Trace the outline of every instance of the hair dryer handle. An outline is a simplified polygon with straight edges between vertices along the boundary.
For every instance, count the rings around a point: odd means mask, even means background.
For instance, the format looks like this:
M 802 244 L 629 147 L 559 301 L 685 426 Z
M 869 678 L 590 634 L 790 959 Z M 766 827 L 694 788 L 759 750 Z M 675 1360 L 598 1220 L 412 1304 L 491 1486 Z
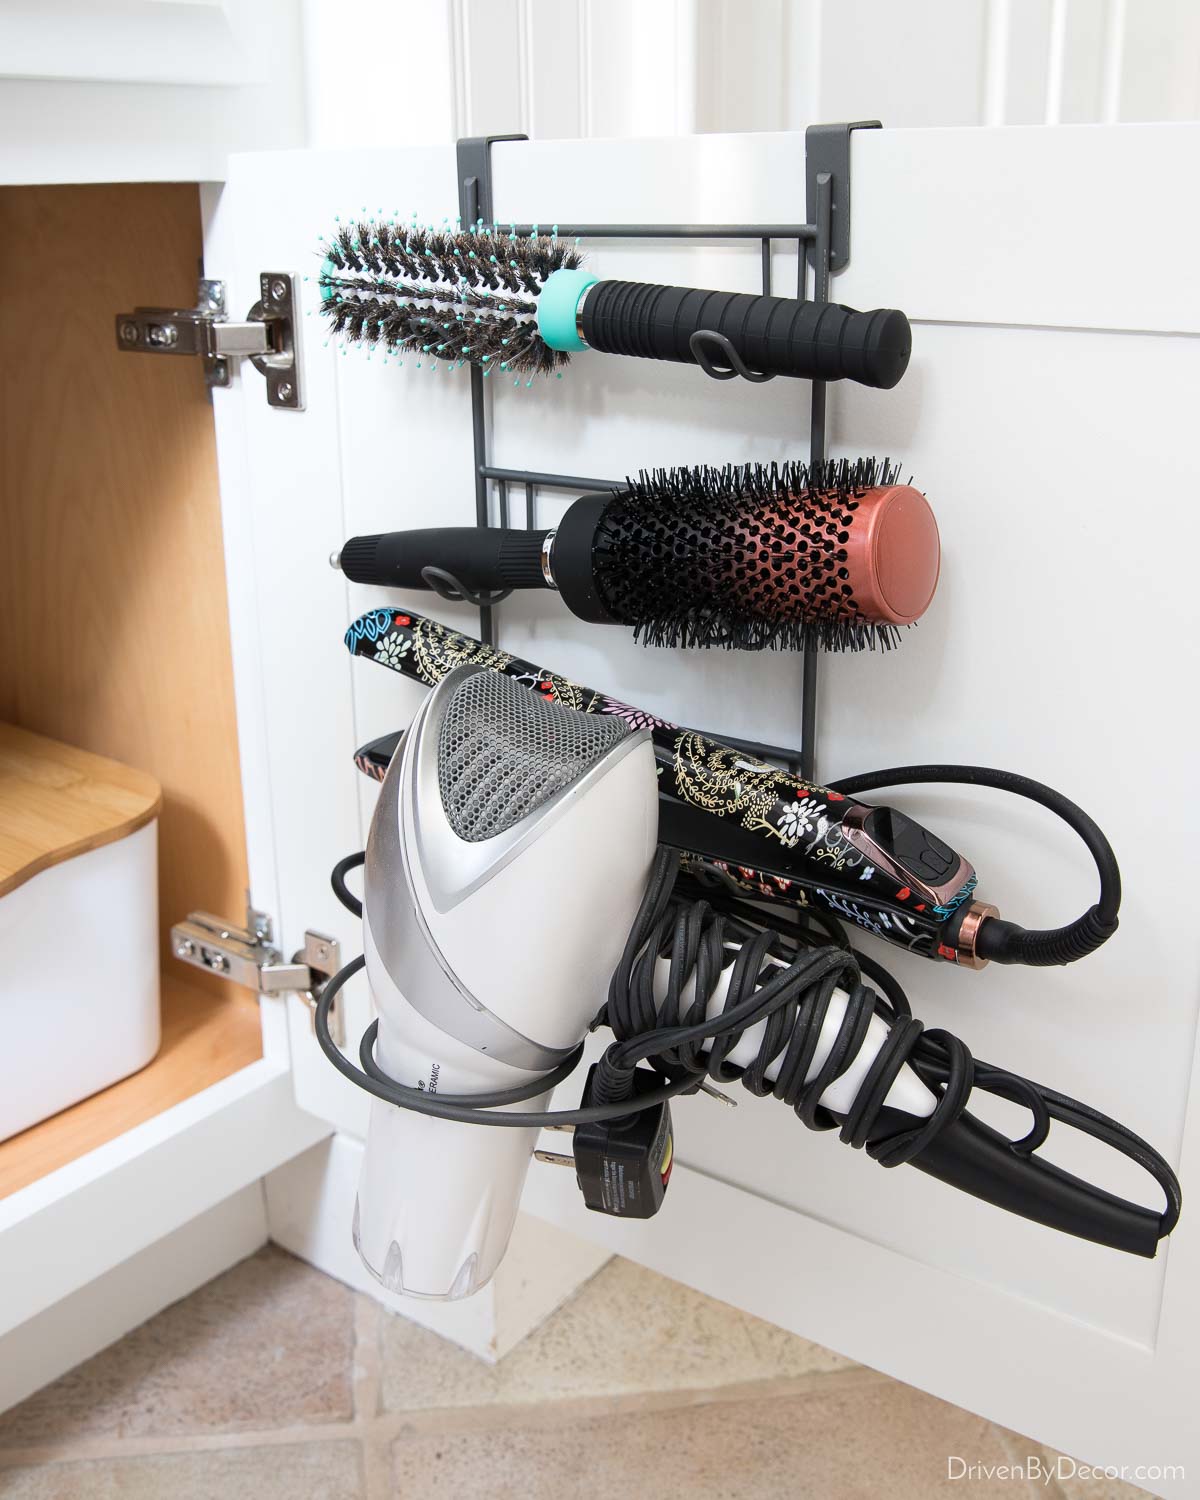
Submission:
M 724 335 L 751 371 L 824 380 L 850 379 L 866 386 L 891 389 L 905 373 L 911 350 L 911 329 L 905 313 L 891 308 L 862 312 L 836 304 L 819 304 L 763 295 L 738 294 L 611 280 L 597 282 L 587 290 L 580 315 L 584 340 L 590 347 L 606 352 L 692 363 L 698 362 L 689 340 L 702 329 Z
M 542 549 L 547 532 L 508 528 L 443 527 L 419 529 L 352 537 L 344 545 L 336 561 L 346 577 L 355 582 L 380 587 L 442 590 L 430 579 L 429 569 L 444 582 L 461 583 L 473 590 L 533 588 L 551 587 L 541 567 Z

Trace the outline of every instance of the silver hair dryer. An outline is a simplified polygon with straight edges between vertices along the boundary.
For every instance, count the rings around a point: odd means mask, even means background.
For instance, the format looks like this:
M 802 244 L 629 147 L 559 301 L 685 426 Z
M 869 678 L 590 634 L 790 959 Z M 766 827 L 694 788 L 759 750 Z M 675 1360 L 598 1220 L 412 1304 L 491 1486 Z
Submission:
M 375 1059 L 392 1079 L 432 1094 L 483 1095 L 536 1082 L 569 1058 L 599 1010 L 644 892 L 657 841 L 658 789 L 649 731 L 632 732 L 620 719 L 586 716 L 541 699 L 513 680 L 467 665 L 449 674 L 425 700 L 383 782 L 366 850 L 364 914 L 366 969 L 379 1020 Z M 470 1296 L 492 1277 L 508 1244 L 537 1133 L 536 1129 L 490 1129 L 424 1115 L 374 1101 L 355 1211 L 354 1242 L 370 1273 L 389 1291 L 439 1300 Z M 544 1110 L 551 1096 L 545 1091 L 523 1107 Z

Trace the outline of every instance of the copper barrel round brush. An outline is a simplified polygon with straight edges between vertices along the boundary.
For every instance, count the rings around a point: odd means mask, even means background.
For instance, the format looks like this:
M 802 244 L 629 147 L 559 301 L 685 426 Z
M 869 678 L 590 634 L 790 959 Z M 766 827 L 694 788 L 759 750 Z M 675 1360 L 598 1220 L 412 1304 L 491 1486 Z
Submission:
M 554 530 L 438 528 L 351 538 L 336 559 L 346 576 L 364 584 L 438 591 L 549 588 L 582 620 L 631 626 L 639 639 L 653 645 L 757 649 L 768 647 L 857 650 L 897 644 L 900 629 L 919 619 L 934 595 L 941 563 L 938 530 L 929 502 L 886 463 L 841 460 L 812 466 L 796 463 L 647 471 L 620 490 L 576 500 Z

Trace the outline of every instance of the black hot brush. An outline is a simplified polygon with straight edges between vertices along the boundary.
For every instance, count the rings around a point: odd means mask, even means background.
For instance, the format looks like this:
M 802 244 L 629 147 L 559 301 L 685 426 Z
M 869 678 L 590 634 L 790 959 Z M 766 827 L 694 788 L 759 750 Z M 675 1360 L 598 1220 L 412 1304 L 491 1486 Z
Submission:
M 657 645 L 858 649 L 896 644 L 899 628 L 921 616 L 936 589 L 940 556 L 937 526 L 927 500 L 884 463 L 840 460 L 811 467 L 798 463 L 661 470 L 643 474 L 620 491 L 577 499 L 554 530 L 435 528 L 353 537 L 336 558 L 347 578 L 371 586 L 444 589 L 448 579 L 473 591 L 554 588 L 574 615 L 589 621 L 630 625 L 645 642 Z
M 835 304 L 600 279 L 583 269 L 577 249 L 555 236 L 520 236 L 495 228 L 452 233 L 394 221 L 376 220 L 343 224 L 324 245 L 320 284 L 323 311 L 334 334 L 393 352 L 404 350 L 453 367 L 464 363 L 519 378 L 558 371 L 572 353 L 583 349 L 698 364 L 697 336 L 706 330 L 720 335 L 753 372 L 825 380 L 850 379 L 867 386 L 891 389 L 905 373 L 911 349 L 911 330 L 905 314 L 892 308 L 861 312 Z

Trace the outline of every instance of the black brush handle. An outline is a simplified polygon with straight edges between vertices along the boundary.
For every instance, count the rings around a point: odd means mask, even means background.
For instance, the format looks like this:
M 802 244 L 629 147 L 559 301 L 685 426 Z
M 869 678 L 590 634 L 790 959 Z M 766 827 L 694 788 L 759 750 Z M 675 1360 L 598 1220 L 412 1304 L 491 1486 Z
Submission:
M 418 529 L 352 537 L 344 544 L 337 562 L 346 577 L 358 583 L 391 588 L 430 589 L 424 570 L 432 567 L 449 574 L 472 590 L 549 588 L 541 567 L 542 546 L 547 532 L 508 528 L 447 527 Z
M 690 363 L 698 362 L 689 341 L 701 329 L 724 335 L 751 371 L 824 380 L 849 379 L 867 386 L 890 389 L 898 383 L 907 367 L 911 350 L 911 329 L 905 313 L 891 308 L 862 312 L 836 304 L 803 302 L 788 298 L 710 291 L 605 279 L 589 287 L 580 314 L 583 338 L 590 347 L 605 352 Z

